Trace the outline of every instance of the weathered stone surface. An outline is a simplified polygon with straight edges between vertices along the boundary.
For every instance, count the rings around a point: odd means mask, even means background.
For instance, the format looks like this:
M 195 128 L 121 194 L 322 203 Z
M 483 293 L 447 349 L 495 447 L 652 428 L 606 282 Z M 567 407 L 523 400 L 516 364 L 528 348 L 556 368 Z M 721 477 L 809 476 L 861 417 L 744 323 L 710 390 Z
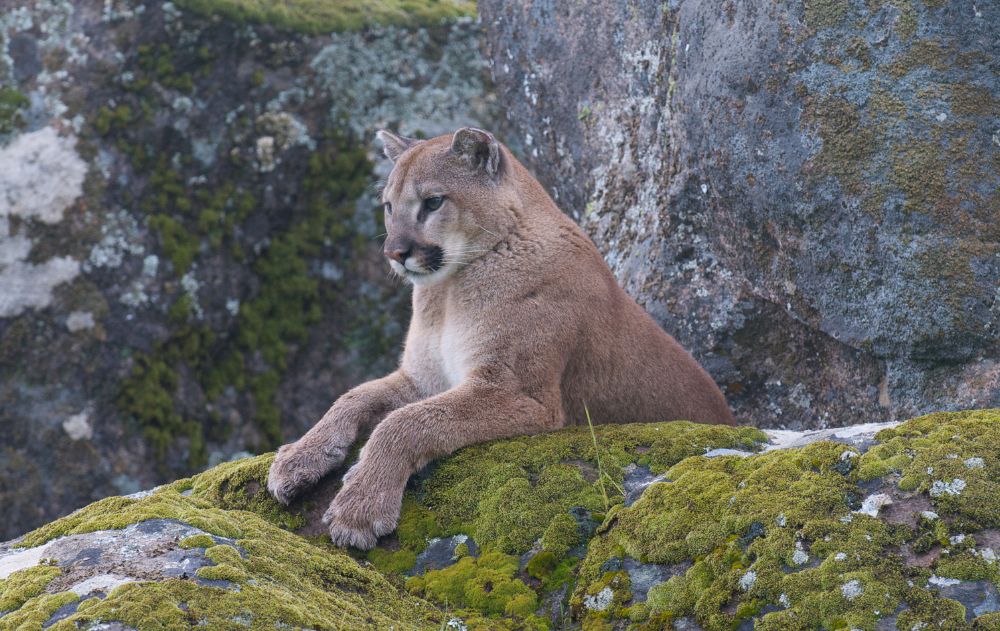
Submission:
M 109 623 L 127 628 L 248 627 L 371 628 L 561 629 L 566 628 L 665 629 L 909 628 L 991 629 L 999 621 L 1000 547 L 1000 410 L 934 414 L 854 433 L 860 448 L 823 432 L 774 432 L 673 423 L 597 427 L 593 438 L 587 428 L 495 442 L 465 449 L 429 468 L 407 492 L 399 529 L 364 556 L 332 548 L 322 537 L 300 535 L 318 515 L 314 505 L 336 493 L 340 473 L 287 511 L 263 491 L 271 455 L 246 458 L 135 496 L 105 499 L 0 547 L 0 629 L 34 629 L 50 623 L 58 631 Z M 670 483 L 650 483 L 633 504 L 625 503 L 625 479 L 640 467 Z M 585 506 L 599 521 L 596 531 L 582 532 L 575 522 Z M 600 455 L 601 476 L 586 475 Z M 956 493 L 934 493 L 945 480 Z
M 573 3 L 480 1 L 499 101 L 507 112 L 507 140 L 521 145 L 524 158 L 565 210 L 587 227 L 625 288 L 702 361 L 722 385 L 738 416 L 762 426 L 804 428 L 906 417 L 924 411 L 1000 404 L 1000 170 L 996 120 L 1000 112 L 1000 83 L 995 66 L 1000 38 L 1000 7 L 995 3 L 897 1 L 843 2 L 698 1 Z
M 221 7 L 225 2 L 124 2 L 49 0 L 3 4 L 0 14 L 0 428 L 0 538 L 9 538 L 100 497 L 137 491 L 247 452 L 260 453 L 304 432 L 343 390 L 392 366 L 408 312 L 407 295 L 385 275 L 377 237 L 383 230 L 374 184 L 387 172 L 372 135 L 377 126 L 400 127 L 405 134 L 438 134 L 463 123 L 491 127 L 493 115 L 478 27 L 467 3 L 411 3 L 412 16 L 396 11 L 389 26 L 365 20 L 365 29 L 309 35 L 261 24 L 196 14 L 180 6 Z M 308 7 L 295 18 L 305 27 Z

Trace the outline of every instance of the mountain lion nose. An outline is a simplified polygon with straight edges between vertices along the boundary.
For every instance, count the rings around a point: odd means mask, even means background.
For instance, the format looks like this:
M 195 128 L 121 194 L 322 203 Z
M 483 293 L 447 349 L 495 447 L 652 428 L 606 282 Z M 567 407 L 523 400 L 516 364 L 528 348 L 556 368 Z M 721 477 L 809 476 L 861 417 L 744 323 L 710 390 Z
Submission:
M 388 257 L 402 264 L 403 264 L 410 254 L 412 247 L 396 247 L 391 249 L 387 248 L 384 250 L 384 254 Z

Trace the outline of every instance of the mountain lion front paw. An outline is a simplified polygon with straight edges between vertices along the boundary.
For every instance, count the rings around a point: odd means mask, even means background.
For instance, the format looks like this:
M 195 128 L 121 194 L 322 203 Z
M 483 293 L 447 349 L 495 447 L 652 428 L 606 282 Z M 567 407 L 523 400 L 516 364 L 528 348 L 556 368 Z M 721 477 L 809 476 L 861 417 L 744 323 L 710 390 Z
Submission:
M 375 546 L 378 538 L 390 533 L 395 529 L 398 522 L 405 483 L 397 485 L 387 484 L 385 478 L 379 479 L 364 475 L 358 471 L 356 465 L 350 482 L 346 483 L 330 505 L 323 518 L 324 523 L 328 525 L 331 538 L 334 544 L 342 547 L 349 546 L 368 551 Z M 365 485 L 366 480 L 376 480 L 376 484 Z
M 305 447 L 299 443 L 292 443 L 283 446 L 279 449 L 269 471 L 267 483 L 268 490 L 275 499 L 286 505 L 297 495 L 307 488 L 317 483 L 324 475 L 343 462 L 347 450 L 340 448 L 319 449 Z

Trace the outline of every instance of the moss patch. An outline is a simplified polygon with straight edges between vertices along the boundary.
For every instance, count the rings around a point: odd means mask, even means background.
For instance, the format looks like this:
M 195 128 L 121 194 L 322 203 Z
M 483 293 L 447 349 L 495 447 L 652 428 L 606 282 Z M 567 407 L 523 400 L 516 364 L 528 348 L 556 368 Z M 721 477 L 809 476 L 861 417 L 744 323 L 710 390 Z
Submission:
M 432 509 L 445 533 L 467 533 L 479 544 L 510 554 L 520 554 L 530 549 L 534 542 L 548 533 L 550 546 L 566 547 L 569 539 L 559 534 L 567 522 L 565 516 L 571 508 L 581 507 L 593 517 L 602 514 L 606 507 L 596 481 L 597 455 L 590 432 L 584 427 L 550 434 L 493 442 L 468 448 L 442 462 L 420 488 L 423 503 Z M 622 481 L 625 467 L 632 462 L 647 466 L 655 473 L 662 472 L 685 457 L 721 447 L 752 449 L 767 438 L 763 433 L 753 428 L 735 428 L 675 422 L 643 425 L 606 425 L 595 428 L 603 471 L 618 484 Z M 620 494 L 611 497 L 612 505 L 622 503 L 624 498 Z
M 469 608 L 487 616 L 497 617 L 506 616 L 531 620 L 538 603 L 537 594 L 523 582 L 515 577 L 518 570 L 518 558 L 496 552 L 488 552 L 477 558 L 466 556 L 448 568 L 429 571 L 425 575 L 411 578 L 407 581 L 407 588 L 411 593 L 425 597 L 440 604 L 461 609 Z
M 239 584 L 239 591 L 198 585 L 188 580 L 130 583 L 115 590 L 104 600 L 95 600 L 52 628 L 61 631 L 100 620 L 115 620 L 137 628 L 181 629 L 200 625 L 209 628 L 235 628 L 241 624 L 260 629 L 284 625 L 319 629 L 403 626 L 407 628 L 439 628 L 442 614 L 431 606 L 404 593 L 373 569 L 364 568 L 342 551 L 301 538 L 276 525 L 295 526 L 297 521 L 260 490 L 272 455 L 227 464 L 190 479 L 179 481 L 141 499 L 107 498 L 29 534 L 21 545 L 34 546 L 61 535 L 120 528 L 152 518 L 174 518 L 213 534 L 235 539 L 246 557 L 229 545 L 207 545 L 206 555 L 216 564 L 198 570 L 200 578 L 229 580 Z M 32 615 L 31 623 L 41 625 L 57 607 L 77 598 L 72 594 L 43 595 L 43 588 L 60 570 L 41 566 L 12 575 L 3 585 L 3 604 L 25 603 L 18 611 L 1 619 L 3 624 Z M 208 544 L 207 537 L 191 537 L 186 545 Z
M 22 126 L 24 122 L 22 114 L 22 110 L 29 105 L 29 101 L 26 96 L 14 88 L 6 86 L 0 86 L 0 134 L 7 134 Z
M 301 183 L 304 193 L 301 208 L 285 231 L 278 231 L 257 255 L 247 256 L 236 234 L 255 208 L 253 195 L 227 182 L 209 190 L 188 190 L 178 172 L 160 162 L 150 177 L 151 188 L 143 198 L 151 229 L 158 235 L 162 250 L 180 278 L 200 256 L 229 252 L 248 261 L 255 275 L 257 291 L 241 303 L 234 324 L 219 333 L 194 321 L 190 295 L 179 295 L 169 313 L 175 332 L 149 352 L 138 355 L 132 374 L 123 382 L 118 399 L 119 408 L 136 423 L 161 459 L 180 437 L 186 440 L 189 468 L 197 468 L 207 460 L 206 442 L 224 438 L 225 425 L 209 415 L 192 416 L 174 403 L 185 373 L 193 373 L 207 400 L 216 400 L 230 387 L 250 401 L 250 413 L 262 437 L 252 449 L 272 448 L 281 442 L 280 412 L 276 399 L 290 347 L 303 341 L 321 316 L 320 282 L 310 273 L 308 261 L 330 243 L 337 243 L 348 249 L 364 247 L 348 227 L 354 210 L 353 201 L 360 196 L 371 176 L 370 165 L 361 146 L 331 131 L 310 159 Z
M 758 618 L 754 628 L 874 628 L 877 621 L 904 607 L 908 622 L 903 629 L 919 622 L 931 625 L 954 617 L 956 603 L 924 588 L 931 573 L 965 579 L 997 577 L 990 563 L 952 542 L 974 547 L 974 532 L 996 526 L 1000 517 L 997 448 L 1000 443 L 1000 410 L 930 415 L 878 434 L 879 444 L 863 456 L 839 443 L 818 443 L 802 448 L 747 457 L 688 458 L 668 470 L 669 483 L 652 486 L 633 507 L 613 509 L 582 563 L 572 606 L 585 617 L 597 616 L 584 605 L 608 579 L 602 569 L 610 558 L 626 555 L 647 562 L 664 564 L 691 563 L 689 570 L 651 589 L 645 613 L 661 623 L 682 616 L 693 616 L 705 629 L 729 629 L 750 618 Z M 881 519 L 857 512 L 865 495 L 877 491 L 875 480 L 896 487 L 908 497 L 928 497 L 941 517 L 936 522 Z M 953 552 L 923 568 L 904 559 L 914 550 L 922 552 L 942 542 Z M 764 606 L 780 609 L 761 616 Z
M 328 32 L 357 30 L 372 25 L 398 25 L 403 26 L 430 25 L 462 17 L 475 17 L 476 3 L 470 0 L 376 0 L 370 1 L 352 0 L 333 2 L 318 0 L 295 0 L 277 3 L 260 0 L 179 0 L 177 4 L 186 9 L 205 15 L 221 15 L 239 22 L 245 21 L 271 24 L 280 28 L 312 34 Z
M 35 567 L 26 568 L 13 573 L 5 579 L 0 579 L 0 612 L 13 610 L 21 608 L 27 601 L 43 593 L 46 585 L 62 572 L 56 567 L 40 565 Z

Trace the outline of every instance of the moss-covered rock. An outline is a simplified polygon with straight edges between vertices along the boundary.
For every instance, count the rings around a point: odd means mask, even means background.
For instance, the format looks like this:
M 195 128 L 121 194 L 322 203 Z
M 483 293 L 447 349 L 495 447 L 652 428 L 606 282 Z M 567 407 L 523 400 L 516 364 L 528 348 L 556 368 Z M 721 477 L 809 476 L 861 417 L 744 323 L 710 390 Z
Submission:
M 238 454 L 266 452 L 302 433 L 348 388 L 394 365 L 408 312 L 408 295 L 386 277 L 379 236 L 384 231 L 374 185 L 385 174 L 373 136 L 376 126 L 402 127 L 405 134 L 437 134 L 463 123 L 491 127 L 490 90 L 472 3 L 458 0 L 364 2 L 204 0 L 150 3 L 53 0 L 0 10 L 0 262 L 0 419 L 6 433 L 0 452 L 1 538 L 13 537 L 84 504 L 189 475 Z M 69 449 L 76 455 L 70 464 L 60 458 Z
M 472 446 L 432 466 L 408 489 L 399 529 L 366 556 L 331 547 L 312 524 L 338 486 L 337 478 L 327 479 L 313 495 L 285 510 L 263 491 L 271 455 L 242 459 L 133 497 L 107 498 L 0 547 L 0 629 L 73 628 L 95 621 L 117 621 L 136 628 L 238 627 L 387 628 L 554 629 L 750 628 L 770 629 L 905 628 L 992 628 L 999 613 L 1000 492 L 1000 410 L 927 415 L 902 424 L 804 434 L 672 423 L 581 428 Z

